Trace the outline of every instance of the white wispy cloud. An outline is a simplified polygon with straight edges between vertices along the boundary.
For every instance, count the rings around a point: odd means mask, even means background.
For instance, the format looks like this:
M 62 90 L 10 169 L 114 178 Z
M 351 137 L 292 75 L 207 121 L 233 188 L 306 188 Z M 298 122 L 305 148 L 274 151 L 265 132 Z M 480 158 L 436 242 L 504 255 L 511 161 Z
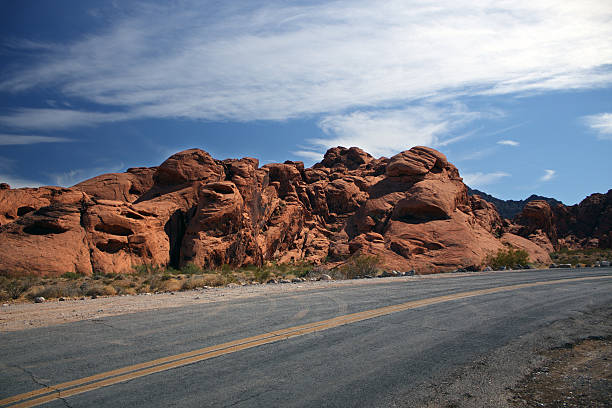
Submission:
M 310 150 L 299 150 L 295 151 L 290 152 L 295 155 L 305 159 L 308 163 L 308 164 L 312 163 L 319 162 L 323 159 L 324 155 L 324 153 L 312 151 Z
M 544 170 L 545 174 L 539 179 L 540 181 L 545 182 L 549 181 L 555 177 L 556 173 L 556 171 L 551 169 L 548 169 Z
M 107 122 L 112 122 L 129 119 L 138 116 L 133 114 L 128 114 L 120 112 L 113 113 L 91 112 L 80 111 L 68 109 L 62 109 L 46 108 L 42 109 L 28 108 L 21 108 L 0 116 L 0 124 L 14 128 L 33 130 L 59 130 L 82 126 L 90 126 Z
M 511 175 L 505 172 L 497 172 L 487 173 L 478 172 L 474 173 L 470 173 L 462 174 L 463 179 L 465 184 L 473 188 L 477 188 L 496 183 L 502 179 L 511 176 Z
M 501 140 L 497 142 L 497 144 L 511 146 L 516 147 L 520 145 L 520 143 L 516 141 L 512 140 Z
M 13 111 L 0 117 L 1 124 L 22 129 L 65 128 L 140 117 L 164 117 L 212 120 L 277 120 L 321 114 L 330 116 L 322 121 L 327 130 L 337 129 L 341 139 L 347 116 L 359 124 L 375 109 L 426 100 L 451 99 L 460 95 L 524 93 L 606 86 L 612 83 L 612 48 L 609 40 L 612 36 L 612 3 L 604 1 L 556 0 L 498 2 L 493 0 L 393 1 L 340 1 L 295 5 L 279 1 L 260 4 L 227 2 L 204 8 L 200 2 L 185 0 L 168 6 L 138 2 L 138 8 L 124 13 L 103 31 L 89 33 L 69 44 L 43 45 L 45 52 L 4 74 L 0 84 L 0 91 L 19 92 L 42 86 L 54 86 L 67 97 L 102 105 L 113 113 L 58 110 L 56 118 L 49 109 Z M 417 139 L 427 140 L 439 131 L 427 124 Z M 391 138 L 390 145 L 379 150 L 389 151 L 395 139 Z M 385 121 L 392 130 L 391 117 Z
M 4 134 L 0 134 L 0 145 L 26 145 L 42 143 L 52 143 L 73 142 L 73 140 L 68 138 L 44 136 L 30 135 Z
M 14 175 L 8 174 L 0 174 L 0 183 L 8 183 L 11 188 L 36 187 L 44 186 L 45 184 L 39 181 L 26 179 Z
M 70 187 L 90 178 L 103 174 L 121 172 L 125 170 L 125 167 L 123 163 L 109 166 L 88 168 L 74 169 L 61 173 L 50 174 L 49 176 L 55 186 Z
M 0 156 L 0 172 L 3 172 L 10 171 L 14 168 L 17 163 L 17 159 Z
M 318 126 L 326 133 L 326 138 L 315 138 L 308 140 L 313 144 L 327 148 L 340 145 L 348 147 L 357 146 L 375 156 L 390 156 L 417 145 L 435 146 L 440 143 L 445 145 L 461 139 L 464 135 L 440 142 L 440 137 L 480 116 L 479 113 L 470 112 L 459 104 L 454 104 L 445 108 L 435 106 L 416 106 L 399 109 L 384 109 L 365 111 L 357 111 L 345 114 L 328 115 L 319 121 Z
M 584 123 L 598 134 L 598 138 L 603 139 L 612 140 L 612 113 L 600 113 L 600 114 L 585 116 L 583 119 Z

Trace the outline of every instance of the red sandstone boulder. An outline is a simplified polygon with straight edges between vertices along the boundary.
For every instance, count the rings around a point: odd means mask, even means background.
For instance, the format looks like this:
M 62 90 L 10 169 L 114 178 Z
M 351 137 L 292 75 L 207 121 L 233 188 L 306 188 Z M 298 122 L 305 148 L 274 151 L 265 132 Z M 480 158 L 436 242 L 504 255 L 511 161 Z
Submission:
M 348 170 L 354 170 L 369 163 L 373 160 L 372 156 L 365 152 L 361 149 L 356 147 L 352 147 L 348 149 L 343 147 L 336 147 L 328 150 L 324 156 L 324 159 L 318 164 L 314 166 L 315 169 L 323 167 L 330 168 L 345 168 Z
M 502 236 L 501 241 L 505 244 L 509 245 L 514 248 L 524 250 L 528 253 L 530 262 L 540 264 L 549 265 L 552 261 L 549 255 L 551 247 L 545 248 L 537 244 L 530 239 L 526 239 L 516 235 L 507 233 Z M 547 245 L 551 245 L 549 241 Z
M 66 272 L 91 273 L 90 255 L 84 231 L 80 225 L 82 209 L 88 199 L 83 193 L 61 188 L 41 188 L 39 189 L 7 190 L 0 192 L 5 194 L 2 201 L 2 205 L 15 204 L 16 213 L 11 212 L 11 218 L 15 213 L 15 220 L 0 226 L 0 271 L 16 274 L 60 275 Z
M 154 185 L 153 177 L 158 168 L 129 168 L 126 173 L 114 173 L 101 175 L 77 184 L 71 188 L 87 193 L 89 196 L 103 199 L 130 202 L 134 202 Z
M 469 197 L 457 170 L 441 153 L 427 147 L 416 147 L 392 157 L 375 159 L 360 149 L 339 147 L 328 150 L 322 162 L 306 170 L 302 162 L 268 164 L 260 168 L 257 160 L 252 158 L 216 160 L 197 148 L 174 154 L 157 168 L 130 169 L 125 173 L 102 175 L 78 184 L 71 189 L 48 187 L 36 189 L 0 189 L 0 254 L 0 270 L 56 275 L 68 272 L 130 272 L 134 265 L 146 263 L 179 267 L 192 262 L 203 268 L 213 268 L 224 264 L 243 265 L 306 260 L 315 264 L 326 260 L 339 261 L 358 254 L 377 255 L 385 267 L 401 270 L 416 269 L 420 274 L 464 268 L 478 269 L 486 256 L 508 244 L 528 251 L 535 262 L 547 262 L 546 253 L 553 245 L 549 237 L 560 225 L 555 219 L 561 210 L 533 204 L 513 227 L 504 224 L 494 206 L 476 196 Z M 590 217 L 600 208 L 606 208 L 607 198 L 594 197 L 575 218 Z M 510 228 L 521 229 L 528 239 L 502 233 Z M 564 228 L 583 234 L 571 221 Z M 607 239 L 609 232 L 597 229 L 601 241 Z M 605 219 L 588 228 L 608 225 Z
M 391 158 L 386 168 L 386 174 L 390 177 L 413 176 L 419 176 L 424 175 L 436 168 L 441 169 L 448 165 L 446 157 L 442 154 L 433 149 L 421 146 L 417 146 L 407 151 L 405 151 Z
M 76 203 L 86 198 L 83 193 L 69 189 L 60 187 L 41 187 L 39 188 L 5 189 L 0 191 L 0 226 L 17 220 L 21 217 L 29 213 L 54 203 Z
M 225 176 L 223 167 L 214 160 L 208 153 L 198 149 L 190 149 L 174 154 L 160 165 L 154 175 L 154 179 L 157 184 L 164 185 L 177 185 L 197 181 L 211 182 L 223 180 Z

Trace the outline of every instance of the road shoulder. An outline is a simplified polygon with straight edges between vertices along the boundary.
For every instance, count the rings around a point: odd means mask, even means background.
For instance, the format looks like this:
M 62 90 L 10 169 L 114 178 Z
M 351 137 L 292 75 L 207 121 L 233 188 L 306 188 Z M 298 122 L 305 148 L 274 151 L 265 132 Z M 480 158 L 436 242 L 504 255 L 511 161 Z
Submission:
M 561 389 L 557 394 L 552 393 L 550 385 L 543 382 L 536 382 L 535 373 L 550 370 L 551 366 L 582 372 L 574 376 L 574 386 L 579 387 L 579 382 L 586 377 L 600 375 L 589 370 L 600 370 L 595 366 L 584 365 L 580 368 L 575 354 L 561 354 L 558 350 L 570 350 L 587 342 L 599 339 L 609 339 L 612 335 L 612 306 L 581 312 L 575 312 L 572 317 L 554 322 L 534 332 L 523 336 L 452 373 L 446 375 L 411 396 L 411 402 L 396 401 L 390 406 L 405 406 L 458 408 L 463 407 L 507 407 L 558 406 L 578 407 L 584 405 L 571 405 L 567 400 L 565 405 L 550 405 L 543 402 L 563 398 Z M 601 399 L 603 395 L 592 395 L 593 401 Z M 597 353 L 604 355 L 608 352 L 600 348 Z M 590 397 L 584 396 L 584 401 Z

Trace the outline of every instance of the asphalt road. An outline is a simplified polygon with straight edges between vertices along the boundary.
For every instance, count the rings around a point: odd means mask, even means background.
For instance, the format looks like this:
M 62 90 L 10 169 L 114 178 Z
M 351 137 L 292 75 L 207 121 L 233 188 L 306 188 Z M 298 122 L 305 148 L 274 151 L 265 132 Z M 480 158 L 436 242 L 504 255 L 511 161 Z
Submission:
M 482 356 L 555 321 L 578 315 L 585 310 L 612 305 L 612 278 L 580 280 L 517 288 L 455 299 L 441 299 L 424 306 L 409 304 L 395 311 L 386 309 L 374 317 L 368 311 L 415 301 L 497 287 L 574 278 L 612 276 L 611 268 L 494 273 L 474 276 L 382 283 L 352 287 L 331 288 L 159 310 L 8 333 L 0 334 L 0 399 L 101 373 L 300 325 L 320 328 L 288 339 L 276 337 L 245 349 L 229 348 L 216 356 L 189 364 L 174 366 L 107 386 L 95 380 L 75 384 L 72 388 L 92 384 L 91 390 L 44 403 L 50 407 L 128 406 L 133 407 L 212 407 L 333 406 L 338 407 L 411 406 L 411 396 Z M 355 313 L 358 318 L 338 325 L 318 326 L 313 323 Z M 31 403 L 37 396 L 10 404 Z

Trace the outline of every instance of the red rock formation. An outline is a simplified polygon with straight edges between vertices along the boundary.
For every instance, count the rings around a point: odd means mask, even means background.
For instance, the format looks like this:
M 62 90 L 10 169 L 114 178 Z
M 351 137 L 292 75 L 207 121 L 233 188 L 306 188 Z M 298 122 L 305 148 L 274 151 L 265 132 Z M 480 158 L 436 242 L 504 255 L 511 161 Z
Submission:
M 73 186 L 73 189 L 82 191 L 93 197 L 110 200 L 115 200 L 129 202 L 133 202 L 154 186 L 153 176 L 156 172 L 157 168 L 129 168 L 126 173 L 114 173 L 101 175 L 85 181 Z
M 301 161 L 261 166 L 252 158 L 217 160 L 197 148 L 174 154 L 158 167 L 130 169 L 125 173 L 102 175 L 78 184 L 70 189 L 47 187 L 36 189 L 0 189 L 0 254 L 0 270 L 55 275 L 74 271 L 82 273 L 130 271 L 133 265 L 144 263 L 181 266 L 191 262 L 203 267 L 213 267 L 228 263 L 234 265 L 257 264 L 272 260 L 282 262 L 305 260 L 317 263 L 329 260 L 339 262 L 361 253 L 378 255 L 387 267 L 426 273 L 464 268 L 478 268 L 487 254 L 503 247 L 504 242 L 530 251 L 539 260 L 547 260 L 529 241 L 512 235 L 500 240 L 504 227 L 495 207 L 477 196 L 469 197 L 458 171 L 441 153 L 427 147 L 416 147 L 392 157 L 376 159 L 359 149 L 338 147 L 329 150 L 321 162 L 306 170 Z M 552 230 L 545 220 L 535 216 L 528 219 L 544 223 L 539 228 L 547 233 Z
M 577 248 L 597 247 L 606 248 L 612 248 L 612 189 L 605 194 L 593 194 L 586 198 L 579 204 L 572 206 L 567 206 L 560 204 L 552 208 L 545 201 L 535 201 L 528 203 L 520 214 L 513 220 L 514 224 L 510 229 L 513 233 L 527 238 L 542 247 L 551 251 L 562 247 Z

